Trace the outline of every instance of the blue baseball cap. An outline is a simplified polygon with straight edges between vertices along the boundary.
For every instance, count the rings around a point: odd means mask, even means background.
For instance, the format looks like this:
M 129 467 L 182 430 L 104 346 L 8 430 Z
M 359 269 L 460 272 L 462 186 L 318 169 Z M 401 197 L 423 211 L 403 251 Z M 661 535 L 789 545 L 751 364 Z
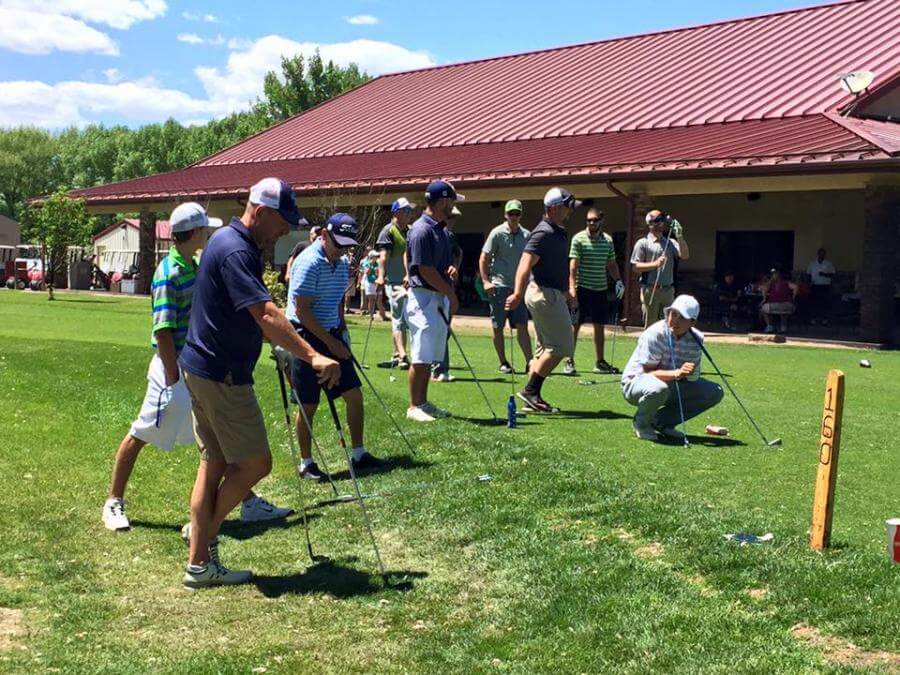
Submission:
M 359 226 L 353 217 L 346 213 L 336 213 L 329 218 L 324 228 L 332 237 L 338 246 L 345 247 L 354 246 L 358 245 Z
M 404 197 L 400 197 L 392 203 L 391 208 L 391 214 L 401 210 L 406 209 L 411 210 L 415 208 L 415 204 L 411 203 L 408 199 Z
M 282 217 L 295 229 L 303 225 L 308 225 L 308 221 L 302 216 L 296 204 L 293 188 L 286 181 L 272 177 L 261 180 L 251 187 L 249 202 L 277 210 Z
M 436 201 L 442 198 L 447 198 L 459 201 L 465 201 L 465 195 L 457 193 L 454 187 L 450 182 L 441 179 L 430 182 L 425 192 L 426 200 L 430 202 Z

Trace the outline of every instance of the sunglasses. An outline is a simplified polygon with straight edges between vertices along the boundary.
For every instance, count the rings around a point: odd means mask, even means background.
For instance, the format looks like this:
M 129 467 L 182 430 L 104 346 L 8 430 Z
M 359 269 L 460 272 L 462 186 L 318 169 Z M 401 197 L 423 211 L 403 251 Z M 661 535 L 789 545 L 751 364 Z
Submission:
M 587 224 L 603 223 L 606 219 L 602 217 L 600 218 L 590 218 L 586 219 Z
M 521 216 L 521 212 L 517 211 L 508 211 L 507 214 L 508 216 L 519 217 Z

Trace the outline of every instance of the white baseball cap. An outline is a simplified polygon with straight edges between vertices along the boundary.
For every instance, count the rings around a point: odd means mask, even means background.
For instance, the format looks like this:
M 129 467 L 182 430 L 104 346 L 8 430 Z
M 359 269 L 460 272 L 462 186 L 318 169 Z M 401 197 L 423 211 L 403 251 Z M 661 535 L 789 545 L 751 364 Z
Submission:
M 562 188 L 554 187 L 547 191 L 543 200 L 544 207 L 550 207 L 564 205 L 574 209 L 581 206 L 582 202 L 575 199 L 571 192 Z
M 699 317 L 700 311 L 700 305 L 696 298 L 690 295 L 682 294 L 675 298 L 671 305 L 663 309 L 666 314 L 671 310 L 675 310 L 684 318 L 690 320 L 695 320 Z
M 178 233 L 206 227 L 213 228 L 221 227 L 223 223 L 222 219 L 214 218 L 209 218 L 204 208 L 199 204 L 195 202 L 187 202 L 179 205 L 172 211 L 169 220 L 170 228 L 173 233 Z

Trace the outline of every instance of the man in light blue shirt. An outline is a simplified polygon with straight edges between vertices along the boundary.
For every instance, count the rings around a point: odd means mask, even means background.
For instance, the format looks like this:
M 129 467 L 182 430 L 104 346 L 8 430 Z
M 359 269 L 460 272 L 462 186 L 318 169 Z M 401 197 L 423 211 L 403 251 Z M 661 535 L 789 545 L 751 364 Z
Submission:
M 342 298 L 349 282 L 349 260 L 345 254 L 358 244 L 358 224 L 346 213 L 337 213 L 330 218 L 319 237 L 302 252 L 292 266 L 288 296 L 287 316 L 303 338 L 319 352 L 337 360 L 342 373 L 338 382 L 325 393 L 331 398 L 342 397 L 346 405 L 347 422 L 352 442 L 352 462 L 355 470 L 379 468 L 383 463 L 366 451 L 363 441 L 364 414 L 361 384 L 343 335 L 345 329 Z M 292 369 L 292 384 L 311 427 L 318 405 L 322 388 L 314 371 L 305 361 L 295 360 Z M 302 460 L 299 469 L 301 478 L 322 482 L 326 477 L 311 458 L 311 430 L 302 416 L 298 414 L 296 424 Z

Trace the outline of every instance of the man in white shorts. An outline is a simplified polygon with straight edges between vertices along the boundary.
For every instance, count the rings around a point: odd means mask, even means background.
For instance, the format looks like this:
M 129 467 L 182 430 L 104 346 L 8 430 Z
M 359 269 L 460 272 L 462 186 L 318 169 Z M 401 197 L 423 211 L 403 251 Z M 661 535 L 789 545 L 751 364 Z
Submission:
M 156 351 L 149 364 L 146 394 L 138 417 L 118 448 L 113 469 L 109 495 L 102 509 L 102 520 L 107 529 L 117 531 L 130 529 L 130 523 L 125 513 L 124 493 L 139 453 L 149 443 L 169 452 L 175 444 L 194 444 L 194 437 L 191 413 L 191 398 L 179 371 L 177 358 L 185 342 L 197 265 L 194 253 L 205 246 L 209 230 L 221 226 L 222 220 L 209 218 L 201 205 L 190 202 L 177 206 L 169 217 L 174 244 L 157 268 L 152 281 L 153 324 L 151 342 Z M 241 516 L 244 521 L 258 521 L 284 517 L 290 514 L 291 510 L 278 508 L 250 493 L 242 505 Z
M 409 289 L 406 311 L 410 337 L 411 367 L 409 373 L 410 403 L 406 418 L 420 422 L 431 422 L 440 417 L 448 417 L 449 413 L 429 402 L 427 397 L 432 363 L 443 360 L 448 332 L 447 319 L 458 310 L 458 302 L 451 279 L 452 252 L 445 221 L 450 217 L 455 202 L 464 200 L 464 196 L 456 192 L 452 184 L 443 180 L 436 180 L 429 184 L 425 194 L 426 206 L 421 216 L 409 230 L 407 246 Z

